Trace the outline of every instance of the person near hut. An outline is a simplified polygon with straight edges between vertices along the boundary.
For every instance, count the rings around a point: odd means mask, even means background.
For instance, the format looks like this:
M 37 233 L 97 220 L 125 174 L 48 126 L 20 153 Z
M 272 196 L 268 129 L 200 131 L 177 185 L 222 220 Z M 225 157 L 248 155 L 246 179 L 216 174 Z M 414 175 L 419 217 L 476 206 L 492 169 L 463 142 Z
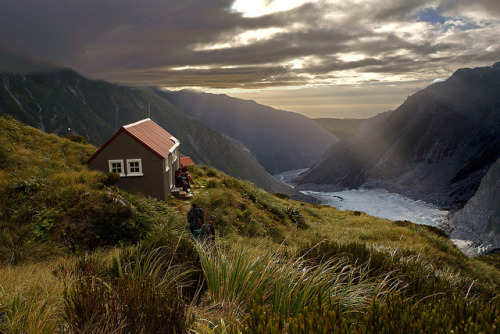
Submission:
M 188 190 L 190 187 L 188 183 L 185 178 L 181 175 L 180 175 L 176 177 L 175 186 L 179 188 L 181 188 L 186 192 L 188 192 Z
M 198 237 L 202 235 L 202 230 L 201 228 L 204 223 L 205 214 L 202 208 L 198 207 L 197 203 L 192 203 L 192 207 L 188 213 L 187 218 L 189 225 L 189 229 L 190 231 L 193 236 Z

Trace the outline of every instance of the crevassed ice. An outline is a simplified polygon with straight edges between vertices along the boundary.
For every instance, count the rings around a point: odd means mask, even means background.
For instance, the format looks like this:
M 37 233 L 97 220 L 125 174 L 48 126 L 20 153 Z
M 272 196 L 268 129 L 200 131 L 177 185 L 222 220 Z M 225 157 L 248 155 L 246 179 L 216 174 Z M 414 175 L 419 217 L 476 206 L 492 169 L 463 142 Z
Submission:
M 440 210 L 432 204 L 421 201 L 411 199 L 401 195 L 389 192 L 383 189 L 358 189 L 336 192 L 301 191 L 302 193 L 316 198 L 324 204 L 332 206 L 342 210 L 362 211 L 377 217 L 393 220 L 407 220 L 415 223 L 435 226 L 446 222 L 448 211 Z

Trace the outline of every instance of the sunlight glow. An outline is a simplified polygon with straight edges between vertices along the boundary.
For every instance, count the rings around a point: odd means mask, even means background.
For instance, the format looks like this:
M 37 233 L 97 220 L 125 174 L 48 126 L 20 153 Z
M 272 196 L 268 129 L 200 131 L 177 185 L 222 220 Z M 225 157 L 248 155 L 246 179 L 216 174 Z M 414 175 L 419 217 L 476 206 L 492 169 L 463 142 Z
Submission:
M 356 53 L 345 53 L 343 54 L 339 54 L 338 56 L 342 61 L 351 62 L 359 61 L 365 59 L 365 55 Z
M 246 31 L 238 34 L 223 42 L 218 43 L 214 44 L 209 43 L 205 44 L 198 44 L 194 46 L 193 51 L 203 51 L 221 49 L 225 49 L 238 47 L 245 46 L 256 43 L 265 41 L 269 39 L 277 34 L 284 32 L 285 30 L 281 28 L 267 28 L 265 29 L 259 29 Z
M 244 17 L 257 17 L 283 11 L 287 11 L 297 7 L 303 4 L 312 1 L 310 0 L 277 0 L 271 1 L 267 0 L 236 0 L 231 7 L 231 10 L 242 13 Z
M 188 66 L 174 67 L 167 67 L 163 69 L 167 70 L 176 71 L 195 70 L 208 70 L 213 69 L 216 67 L 214 66 L 194 66 L 186 65 Z

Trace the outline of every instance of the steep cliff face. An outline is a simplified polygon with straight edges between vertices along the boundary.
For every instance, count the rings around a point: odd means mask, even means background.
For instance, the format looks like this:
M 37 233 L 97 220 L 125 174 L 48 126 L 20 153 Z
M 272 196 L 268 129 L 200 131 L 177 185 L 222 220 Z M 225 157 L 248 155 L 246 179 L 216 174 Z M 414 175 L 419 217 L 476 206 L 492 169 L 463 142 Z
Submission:
M 500 155 L 500 69 L 500 62 L 491 67 L 459 70 L 444 82 L 434 84 L 418 92 L 410 97 L 396 110 L 379 115 L 366 121 L 355 138 L 351 140 L 342 141 L 332 146 L 323 159 L 298 181 L 303 187 L 308 184 L 327 184 L 338 188 L 381 187 L 413 197 L 433 202 L 445 208 L 457 209 L 463 206 L 475 193 L 483 176 Z
M 457 212 L 449 222 L 453 230 L 451 234 L 451 238 L 456 239 L 472 240 L 476 242 L 476 245 L 482 244 L 482 248 L 486 250 L 500 249 L 500 160 L 498 160 L 489 170 L 481 182 L 478 190 L 474 196 L 468 201 L 464 208 Z
M 181 141 L 181 152 L 192 157 L 196 163 L 213 166 L 233 176 L 249 180 L 267 191 L 274 192 L 292 193 L 293 189 L 274 180 L 245 147 L 213 130 L 199 121 L 187 116 L 166 100 L 160 97 L 148 88 L 128 87 L 95 80 L 89 80 L 70 70 L 65 70 L 39 74 L 24 75 L 16 74 L 0 74 L 0 114 L 12 115 L 24 123 L 41 129 L 46 132 L 61 135 L 77 134 L 84 136 L 92 145 L 101 146 L 120 126 L 148 117 L 148 109 L 150 105 L 152 119 Z
M 156 89 L 157 93 L 168 100 L 186 114 L 203 122 L 214 129 L 246 146 L 257 158 L 262 165 L 272 174 L 290 170 L 308 167 L 319 159 L 332 144 L 338 141 L 336 137 L 312 120 L 300 114 L 279 110 L 250 101 L 230 97 L 226 95 L 218 95 L 186 90 L 175 92 Z

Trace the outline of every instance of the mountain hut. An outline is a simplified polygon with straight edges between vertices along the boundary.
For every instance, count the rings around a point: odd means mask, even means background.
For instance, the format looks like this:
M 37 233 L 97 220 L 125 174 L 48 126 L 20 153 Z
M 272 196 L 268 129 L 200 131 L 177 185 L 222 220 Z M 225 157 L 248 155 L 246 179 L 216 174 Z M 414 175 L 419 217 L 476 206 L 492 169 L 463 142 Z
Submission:
M 180 141 L 150 119 L 148 118 L 137 122 L 123 126 L 87 160 L 88 168 L 108 172 L 116 172 L 121 176 L 117 186 L 127 189 L 136 189 L 141 191 L 146 195 L 158 198 L 163 200 L 167 198 L 175 184 L 175 171 L 180 167 L 179 150 Z

